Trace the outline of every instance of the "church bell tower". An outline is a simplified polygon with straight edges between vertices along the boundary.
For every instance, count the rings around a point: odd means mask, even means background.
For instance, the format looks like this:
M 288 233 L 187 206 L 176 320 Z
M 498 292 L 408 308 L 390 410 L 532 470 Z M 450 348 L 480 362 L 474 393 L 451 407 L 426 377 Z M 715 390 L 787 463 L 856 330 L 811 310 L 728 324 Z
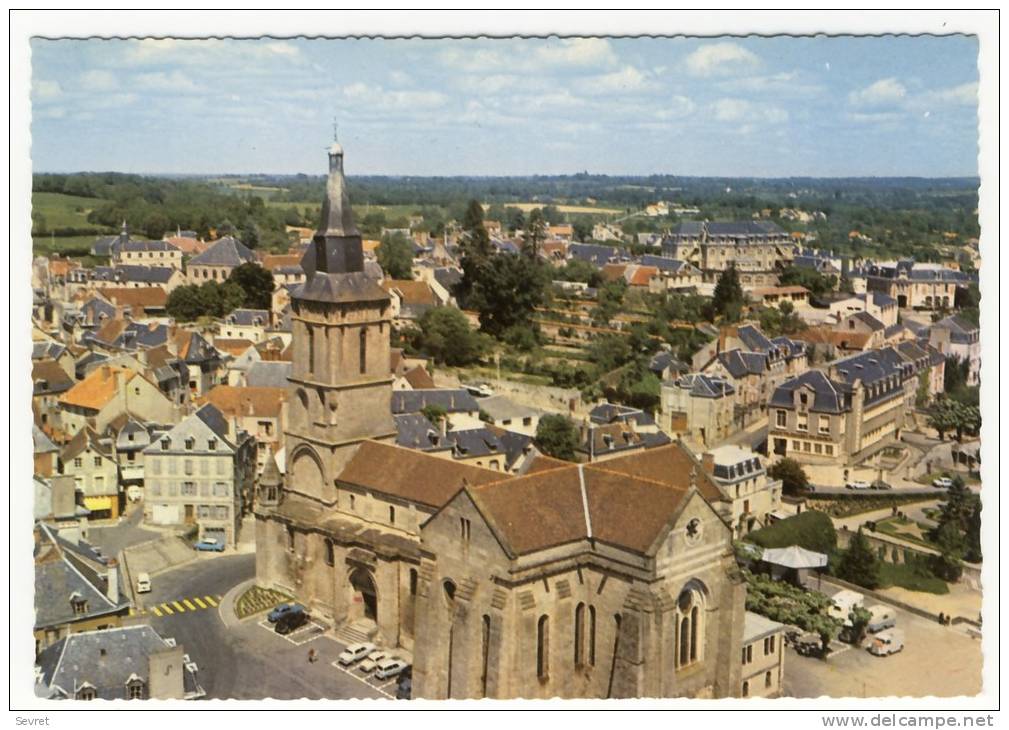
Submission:
M 389 295 L 365 272 L 361 235 L 354 223 L 344 173 L 344 150 L 335 139 L 328 151 L 329 171 L 320 225 L 300 263 L 306 274 L 306 282 L 292 293 L 293 360 L 285 441 L 287 475 L 285 491 L 328 506 L 336 500 L 335 480 L 351 457 L 359 443 L 368 439 L 393 441 L 396 432 L 391 413 L 392 376 L 390 370 L 391 301 Z

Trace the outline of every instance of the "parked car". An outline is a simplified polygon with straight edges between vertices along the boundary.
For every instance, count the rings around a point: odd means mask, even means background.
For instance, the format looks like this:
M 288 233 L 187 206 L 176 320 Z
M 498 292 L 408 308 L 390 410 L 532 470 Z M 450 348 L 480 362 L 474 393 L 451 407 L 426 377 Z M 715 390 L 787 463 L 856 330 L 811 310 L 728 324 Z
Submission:
M 871 488 L 875 490 L 889 490 L 893 487 L 888 483 L 882 480 L 876 480 L 871 483 Z
M 303 612 L 305 611 L 304 607 L 296 603 L 287 603 L 276 606 L 267 616 L 267 620 L 271 623 L 275 623 L 284 617 L 295 612 Z
M 351 665 L 363 659 L 376 650 L 376 646 L 369 642 L 350 644 L 338 657 L 339 663 L 343 665 Z
M 396 658 L 386 658 L 379 662 L 375 670 L 375 675 L 376 679 L 385 679 L 394 677 L 400 674 L 410 666 L 406 661 Z
M 894 609 L 879 604 L 871 606 L 867 610 L 873 615 L 866 627 L 868 632 L 873 633 L 877 633 L 896 626 L 896 615 Z
M 932 486 L 937 488 L 944 489 L 948 489 L 952 487 L 954 483 L 952 479 L 948 477 L 940 477 L 932 481 Z
M 224 552 L 224 543 L 214 538 L 204 538 L 193 544 L 196 551 L 205 551 Z
M 279 634 L 284 635 L 290 633 L 308 623 L 310 616 L 305 610 L 289 612 L 276 621 L 275 626 L 275 631 Z
M 151 590 L 151 580 L 149 574 L 144 572 L 138 574 L 136 584 L 136 593 L 149 593 Z
M 802 656 L 818 656 L 822 649 L 822 642 L 819 634 L 808 632 L 798 636 L 795 640 L 794 644 L 796 652 Z
M 899 652 L 904 648 L 903 638 L 903 634 L 896 630 L 891 629 L 876 634 L 867 649 L 872 654 L 876 656 L 885 656 Z
M 358 667 L 362 673 L 369 673 L 373 671 L 381 660 L 392 657 L 387 652 L 379 650 L 370 653 L 358 666 Z
M 851 480 L 846 483 L 846 488 L 854 490 L 867 490 L 871 488 L 871 486 L 869 482 L 862 480 Z

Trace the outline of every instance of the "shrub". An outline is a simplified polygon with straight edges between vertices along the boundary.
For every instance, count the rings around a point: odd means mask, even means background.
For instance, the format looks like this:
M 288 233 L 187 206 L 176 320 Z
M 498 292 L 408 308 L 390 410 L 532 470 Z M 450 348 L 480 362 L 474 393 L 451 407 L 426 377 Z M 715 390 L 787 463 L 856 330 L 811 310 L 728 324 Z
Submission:
M 806 549 L 824 553 L 829 553 L 835 549 L 837 544 L 837 537 L 832 521 L 826 514 L 813 510 L 809 510 L 800 514 L 775 523 L 750 533 L 747 539 L 766 548 L 788 547 L 794 545 L 798 545 Z

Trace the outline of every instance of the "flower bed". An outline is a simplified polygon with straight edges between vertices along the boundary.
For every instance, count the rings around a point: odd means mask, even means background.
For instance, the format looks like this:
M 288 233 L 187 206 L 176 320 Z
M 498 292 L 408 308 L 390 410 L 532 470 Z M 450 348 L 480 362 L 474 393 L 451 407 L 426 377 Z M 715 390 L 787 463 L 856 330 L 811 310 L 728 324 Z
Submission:
M 269 610 L 279 604 L 293 601 L 292 597 L 279 591 L 258 586 L 252 586 L 239 597 L 235 604 L 235 611 L 237 618 L 242 619 Z

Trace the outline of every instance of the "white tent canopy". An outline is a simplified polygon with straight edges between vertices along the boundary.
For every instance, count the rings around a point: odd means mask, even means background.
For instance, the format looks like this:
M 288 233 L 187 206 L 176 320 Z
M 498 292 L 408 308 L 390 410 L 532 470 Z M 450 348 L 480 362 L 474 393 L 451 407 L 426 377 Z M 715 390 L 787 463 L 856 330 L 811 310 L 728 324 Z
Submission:
M 803 569 L 825 567 L 828 561 L 827 555 L 805 549 L 799 546 L 794 545 L 786 548 L 768 548 L 764 550 L 761 561 L 775 565 L 795 569 Z

